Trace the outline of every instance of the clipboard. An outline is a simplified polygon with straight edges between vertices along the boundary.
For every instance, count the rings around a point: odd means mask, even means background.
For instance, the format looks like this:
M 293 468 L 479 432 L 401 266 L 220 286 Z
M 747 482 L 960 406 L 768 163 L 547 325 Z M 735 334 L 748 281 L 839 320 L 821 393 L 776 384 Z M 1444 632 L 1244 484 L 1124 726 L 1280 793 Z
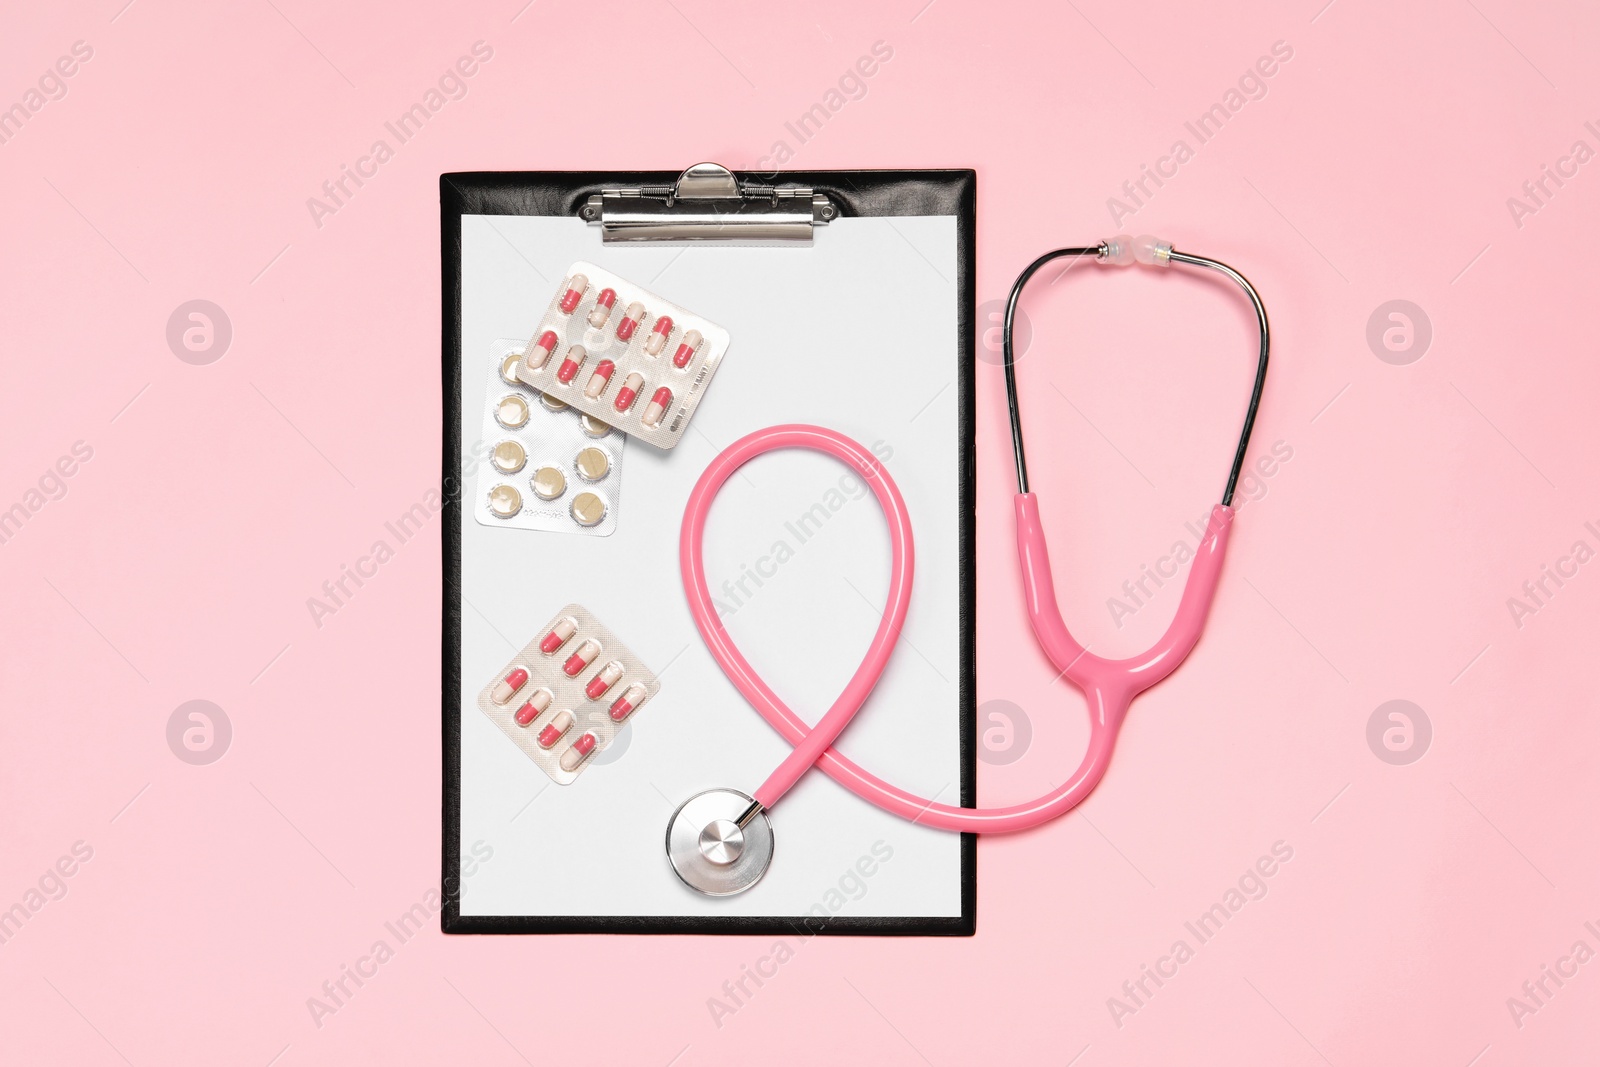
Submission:
M 676 804 L 713 785 L 752 790 L 789 750 L 716 669 L 690 620 L 677 567 L 677 536 L 688 489 L 720 449 L 753 429 L 796 420 L 830 426 L 874 448 L 908 500 L 919 557 L 910 617 L 889 670 L 837 747 L 910 790 L 970 807 L 976 803 L 974 420 L 975 174 L 969 170 L 788 172 L 774 185 L 701 163 L 683 172 L 458 173 L 441 175 L 443 451 L 442 756 L 442 930 L 447 933 L 615 933 L 971 935 L 976 927 L 976 838 L 919 827 L 876 810 L 819 772 L 808 774 L 774 811 L 775 860 L 763 883 L 736 898 L 703 898 L 677 881 L 665 857 L 664 828 Z M 598 265 L 726 326 L 733 340 L 681 444 L 667 452 L 631 439 L 618 455 L 622 490 L 608 535 L 495 527 L 478 519 L 484 441 L 472 439 L 495 379 L 484 368 L 527 347 L 541 311 L 578 261 Z M 823 457 L 784 453 L 756 460 L 719 497 L 705 554 L 725 624 L 775 689 L 803 716 L 815 722 L 854 667 L 881 613 L 888 545 L 874 501 Z M 660 690 L 577 782 L 556 784 L 479 712 L 479 691 L 563 604 L 590 609 L 660 676 Z

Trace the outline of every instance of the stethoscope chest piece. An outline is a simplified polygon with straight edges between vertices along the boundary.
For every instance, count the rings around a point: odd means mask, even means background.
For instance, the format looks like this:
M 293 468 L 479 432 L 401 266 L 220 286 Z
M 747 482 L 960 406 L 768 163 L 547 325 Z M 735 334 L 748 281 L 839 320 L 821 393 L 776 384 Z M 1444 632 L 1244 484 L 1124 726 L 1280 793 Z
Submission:
M 666 854 L 676 874 L 689 887 L 709 896 L 729 896 L 753 887 L 765 873 L 772 859 L 774 836 L 766 813 L 752 797 L 733 789 L 713 789 L 694 795 L 677 809 L 669 823 L 666 836 Z

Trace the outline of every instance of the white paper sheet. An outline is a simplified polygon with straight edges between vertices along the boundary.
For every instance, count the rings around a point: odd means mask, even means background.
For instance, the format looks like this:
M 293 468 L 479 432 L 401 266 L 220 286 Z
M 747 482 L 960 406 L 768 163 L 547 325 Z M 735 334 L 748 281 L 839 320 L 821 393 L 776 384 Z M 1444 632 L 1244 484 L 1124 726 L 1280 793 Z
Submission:
M 461 845 L 488 842 L 495 854 L 462 889 L 462 916 L 797 916 L 809 913 L 864 917 L 960 916 L 959 837 L 885 815 L 814 770 L 773 810 L 774 864 L 757 888 L 734 898 L 708 899 L 682 886 L 667 863 L 662 842 L 670 813 L 694 792 L 721 785 L 753 793 L 789 748 L 737 693 L 705 650 L 687 610 L 677 558 L 679 526 L 689 490 L 716 452 L 745 433 L 782 422 L 818 422 L 876 447 L 907 501 L 916 540 L 917 565 L 909 624 L 883 681 L 839 742 L 840 750 L 899 786 L 948 803 L 959 802 L 959 573 L 956 220 L 951 217 L 846 218 L 819 229 L 813 247 L 602 245 L 596 229 L 569 217 L 469 216 L 462 219 L 462 439 L 470 449 L 478 440 L 490 342 L 525 335 L 572 260 L 591 259 L 729 327 L 733 344 L 685 440 L 670 454 L 630 442 L 618 531 L 605 539 L 486 527 L 462 513 Z M 759 458 L 728 483 L 717 502 L 706 542 L 707 568 L 730 630 L 768 682 L 808 721 L 816 721 L 851 674 L 877 626 L 887 586 L 888 541 L 876 502 L 838 463 L 817 454 L 791 452 Z M 555 786 L 474 707 L 477 688 L 556 608 L 570 600 L 587 604 L 662 677 L 662 691 L 600 765 L 569 787 Z

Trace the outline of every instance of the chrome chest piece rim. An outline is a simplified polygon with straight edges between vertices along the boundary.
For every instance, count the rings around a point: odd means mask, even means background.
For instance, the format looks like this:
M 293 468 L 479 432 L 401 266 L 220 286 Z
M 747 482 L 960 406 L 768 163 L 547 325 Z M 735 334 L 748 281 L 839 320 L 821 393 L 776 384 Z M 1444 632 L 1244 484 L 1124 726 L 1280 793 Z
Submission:
M 760 880 L 770 865 L 775 839 L 766 813 L 750 796 L 733 789 L 712 789 L 695 795 L 681 805 L 668 823 L 665 842 L 668 859 L 679 878 L 692 889 L 709 896 L 729 896 L 748 890 Z

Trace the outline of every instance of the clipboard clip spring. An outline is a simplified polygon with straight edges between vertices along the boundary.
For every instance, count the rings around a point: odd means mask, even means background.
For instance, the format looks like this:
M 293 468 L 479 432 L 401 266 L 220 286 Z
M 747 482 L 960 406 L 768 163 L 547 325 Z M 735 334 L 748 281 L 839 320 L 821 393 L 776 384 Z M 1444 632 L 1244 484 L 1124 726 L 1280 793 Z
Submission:
M 601 225 L 602 242 L 674 241 L 703 241 L 812 242 L 814 226 L 826 224 L 840 215 L 838 207 L 828 197 L 809 188 L 776 186 L 753 182 L 742 182 L 727 168 L 715 163 L 699 163 L 685 170 L 673 185 L 603 188 L 600 193 L 590 195 L 579 210 L 579 218 Z

